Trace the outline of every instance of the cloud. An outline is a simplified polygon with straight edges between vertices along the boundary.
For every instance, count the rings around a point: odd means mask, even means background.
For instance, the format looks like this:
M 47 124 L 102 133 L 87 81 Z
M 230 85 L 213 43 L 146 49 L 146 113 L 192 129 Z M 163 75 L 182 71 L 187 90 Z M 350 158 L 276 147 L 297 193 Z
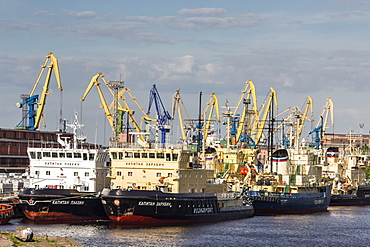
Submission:
M 55 14 L 50 12 L 50 11 L 45 10 L 41 10 L 36 12 L 32 15 L 37 16 L 50 16 L 48 17 L 52 16 L 55 16 Z
M 158 24 L 166 26 L 172 28 L 181 30 L 188 29 L 200 30 L 209 29 L 225 29 L 232 28 L 249 27 L 258 26 L 262 24 L 263 20 L 255 14 L 246 14 L 242 15 L 238 15 L 234 17 L 193 17 L 182 19 L 172 16 L 166 16 L 158 18 Z
M 222 8 L 199 8 L 195 9 L 183 9 L 177 12 L 179 15 L 192 16 L 220 16 L 225 14 L 226 12 L 226 10 Z
M 82 34 L 85 40 L 87 37 L 114 38 L 121 40 L 138 41 L 160 43 L 171 43 L 172 41 L 167 36 L 147 31 L 145 25 L 141 23 L 127 22 L 120 22 L 108 23 L 104 22 L 106 23 L 87 25 L 79 25 L 63 27 L 53 30 L 58 32 L 63 33 L 67 32 L 72 33 Z
M 146 22 L 153 22 L 155 19 L 151 17 L 143 16 L 128 16 L 123 18 L 122 19 L 130 21 Z
M 78 12 L 71 10 L 61 10 L 67 15 L 73 17 L 77 19 L 86 19 L 93 18 L 97 17 L 97 16 L 96 12 L 92 11 L 86 11 Z
M 14 30 L 30 30 L 35 27 L 36 27 L 40 26 L 37 24 L 26 22 L 28 23 L 16 23 L 6 24 L 0 25 L 0 27 L 5 28 L 3 29 Z

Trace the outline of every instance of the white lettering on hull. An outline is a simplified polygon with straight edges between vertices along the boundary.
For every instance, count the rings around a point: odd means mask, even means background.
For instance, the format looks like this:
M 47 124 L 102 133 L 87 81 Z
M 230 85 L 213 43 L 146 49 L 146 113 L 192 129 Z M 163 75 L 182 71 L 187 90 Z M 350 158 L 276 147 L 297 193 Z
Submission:
M 194 208 L 194 214 L 202 214 L 213 213 L 213 208 L 211 207 L 207 207 L 209 208 Z
M 84 205 L 85 203 L 85 201 L 70 201 L 59 200 L 55 201 L 52 201 L 52 204 L 61 205 Z

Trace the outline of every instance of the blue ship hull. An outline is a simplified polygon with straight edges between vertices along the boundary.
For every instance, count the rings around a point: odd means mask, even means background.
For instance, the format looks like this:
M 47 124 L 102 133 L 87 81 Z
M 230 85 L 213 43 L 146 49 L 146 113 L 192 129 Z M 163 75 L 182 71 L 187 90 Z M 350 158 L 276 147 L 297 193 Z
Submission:
M 370 205 L 370 186 L 368 185 L 362 185 L 358 186 L 356 194 L 350 195 L 332 195 L 331 197 L 330 206 L 355 206 L 366 205 Z
M 291 214 L 299 214 L 312 213 L 317 212 L 326 211 L 329 205 L 331 196 L 331 186 L 323 186 L 319 187 L 315 187 L 319 190 L 315 193 L 279 193 L 260 191 L 247 191 L 247 199 L 251 200 L 255 211 L 255 215 L 268 215 Z

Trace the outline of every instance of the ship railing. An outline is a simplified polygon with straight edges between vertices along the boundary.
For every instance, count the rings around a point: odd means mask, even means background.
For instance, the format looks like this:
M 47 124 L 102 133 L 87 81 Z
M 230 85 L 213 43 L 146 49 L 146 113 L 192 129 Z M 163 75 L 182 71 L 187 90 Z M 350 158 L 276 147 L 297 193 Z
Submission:
M 240 192 L 225 192 L 221 193 L 215 193 L 217 197 L 217 198 L 222 199 L 233 198 L 240 197 Z
M 289 198 L 293 196 L 293 194 L 292 193 L 284 192 L 275 192 L 259 191 L 248 191 L 248 195 L 251 196 L 256 196 L 273 197 L 278 197 Z
M 174 144 L 166 143 L 150 144 L 146 146 L 143 146 L 137 143 L 133 143 L 115 142 L 110 142 L 109 148 L 118 148 L 137 149 L 173 149 L 190 150 L 187 144 Z

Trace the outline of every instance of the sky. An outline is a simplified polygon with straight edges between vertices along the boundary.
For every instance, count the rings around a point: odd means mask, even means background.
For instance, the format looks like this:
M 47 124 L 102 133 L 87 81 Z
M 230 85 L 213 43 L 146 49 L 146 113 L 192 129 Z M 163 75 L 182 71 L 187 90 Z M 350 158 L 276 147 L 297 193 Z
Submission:
M 1 33 L 0 52 L 0 98 L 1 106 L 0 128 L 13 128 L 22 120 L 22 112 L 15 104 L 20 101 L 20 95 L 30 93 L 48 53 L 52 52 L 58 60 L 63 91 L 59 92 L 53 74 L 50 83 L 51 95 L 47 96 L 44 122 L 40 130 L 58 130 L 60 116 L 72 122 L 75 109 L 79 112 L 88 140 L 106 144 L 111 133 L 96 89 L 92 89 L 84 102 L 80 101 L 92 77 L 101 72 L 108 81 L 122 80 L 145 111 L 149 106 L 149 92 L 155 84 L 166 109 L 172 114 L 173 96 L 178 88 L 190 118 L 198 118 L 201 91 L 203 110 L 211 94 L 217 95 L 221 111 L 225 111 L 226 102 L 234 108 L 247 82 L 251 78 L 256 88 L 258 105 L 264 103 L 271 87 L 276 91 L 279 109 L 275 113 L 297 106 L 303 109 L 308 95 L 312 98 L 314 114 L 312 122 L 306 123 L 304 137 L 313 129 L 318 121 L 328 98 L 332 99 L 334 107 L 334 126 L 329 126 L 325 133 L 348 134 L 352 129 L 354 133 L 367 133 L 370 129 L 370 111 L 369 102 L 370 82 L 370 1 L 347 0 L 299 1 L 273 1 L 261 0 L 255 1 L 233 0 L 178 1 L 170 0 L 155 1 L 145 0 L 131 1 L 121 0 L 99 1 L 91 0 L 69 1 L 50 1 L 0 0 L 0 29 Z M 108 103 L 112 98 L 105 85 L 101 85 Z M 45 79 L 41 79 L 35 93 L 41 93 Z M 172 135 L 178 136 L 178 126 L 174 124 Z M 135 117 L 140 120 L 140 111 L 136 111 Z M 128 97 L 128 104 L 134 105 Z

